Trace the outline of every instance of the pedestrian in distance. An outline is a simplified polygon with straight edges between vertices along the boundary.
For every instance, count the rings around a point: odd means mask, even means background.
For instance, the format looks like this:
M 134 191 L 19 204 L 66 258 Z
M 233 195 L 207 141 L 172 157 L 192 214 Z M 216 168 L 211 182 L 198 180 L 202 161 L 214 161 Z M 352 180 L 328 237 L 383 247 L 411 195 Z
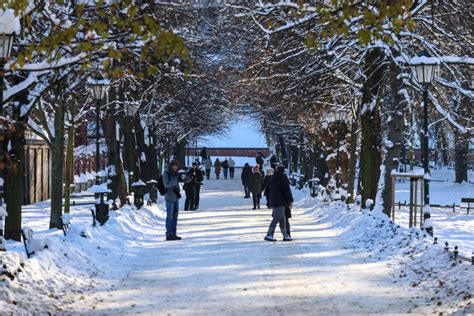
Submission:
M 263 187 L 264 197 L 265 195 L 266 200 L 266 204 L 267 208 L 270 208 L 269 203 L 269 186 L 270 180 L 274 173 L 274 169 L 268 169 L 264 178 Z
M 188 171 L 186 179 L 187 179 L 184 187 L 186 194 L 185 204 L 184 209 L 186 211 L 193 211 L 198 209 L 199 205 L 199 200 L 200 188 L 202 184 L 203 178 L 202 174 L 198 168 L 199 167 L 197 162 L 194 162 L 191 169 Z
M 234 179 L 235 171 L 235 162 L 230 156 L 228 159 L 229 171 L 229 173 L 230 179 Z
M 179 182 L 180 182 L 178 171 L 179 164 L 177 160 L 172 160 L 169 165 L 168 169 L 163 173 L 163 184 L 165 188 L 165 198 L 167 215 L 166 218 L 166 241 L 182 240 L 177 234 L 177 226 L 179 211 L 179 199 L 181 198 Z
M 229 164 L 227 159 L 225 159 L 222 163 L 222 167 L 224 179 L 227 179 L 228 178 Z
M 212 166 L 212 161 L 210 156 L 208 156 L 206 160 L 204 162 L 205 167 L 206 179 L 208 180 L 210 179 L 210 175 Z
M 265 240 L 275 242 L 274 234 L 277 224 L 279 224 L 281 232 L 283 236 L 283 241 L 291 241 L 292 239 L 287 232 L 285 211 L 287 207 L 292 208 L 293 198 L 289 181 L 285 173 L 285 168 L 283 165 L 279 165 L 270 180 L 269 185 L 269 204 L 273 211 L 272 217 L 273 218 L 268 230 Z
M 200 155 L 202 164 L 208 157 L 207 152 L 207 148 L 205 147 L 204 146 L 201 150 Z
M 256 156 L 256 162 L 259 166 L 260 170 L 263 170 L 264 160 L 264 158 L 262 152 L 258 152 Z
M 278 157 L 274 154 L 273 154 L 270 159 L 270 165 L 273 170 L 275 170 L 278 165 L 277 158 Z
M 216 158 L 214 165 L 216 177 L 217 180 L 219 180 L 222 167 L 222 164 L 220 160 L 218 159 L 220 158 Z
M 260 203 L 263 185 L 263 176 L 261 172 L 260 171 L 259 165 L 256 165 L 252 170 L 252 175 L 251 175 L 248 187 L 249 187 L 249 191 L 252 193 L 253 203 L 253 210 L 258 209 L 260 209 Z
M 250 163 L 245 163 L 245 164 L 242 170 L 241 177 L 242 185 L 244 186 L 244 190 L 245 194 L 244 198 L 250 198 L 250 194 L 248 185 L 249 185 L 250 178 L 252 174 L 252 169 L 249 164 Z

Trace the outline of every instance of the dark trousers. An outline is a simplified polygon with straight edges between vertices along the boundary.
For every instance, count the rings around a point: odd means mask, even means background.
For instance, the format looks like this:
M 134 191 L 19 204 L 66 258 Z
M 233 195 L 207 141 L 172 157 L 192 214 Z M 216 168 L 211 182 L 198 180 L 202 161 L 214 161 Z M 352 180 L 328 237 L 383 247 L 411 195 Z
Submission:
M 220 177 L 220 171 L 218 174 L 216 171 L 216 179 L 219 179 Z
M 234 167 L 230 167 L 229 170 L 230 179 L 234 179 L 235 169 Z
M 194 207 L 197 208 L 199 207 L 200 197 L 201 183 L 197 183 L 195 184 L 194 197 Z
M 194 186 L 190 184 L 185 190 L 185 198 L 184 209 L 185 211 L 192 210 L 194 209 L 195 199 L 195 190 Z
M 254 208 L 260 208 L 260 205 L 261 193 L 253 193 L 252 191 L 253 203 Z
M 250 193 L 249 188 L 247 185 L 244 185 L 245 198 L 246 197 L 250 197 Z
M 227 179 L 228 175 L 228 168 L 223 168 L 223 171 L 224 179 Z
M 286 218 L 286 228 L 287 234 L 290 238 L 291 237 L 290 224 L 289 220 L 290 219 Z
M 206 177 L 208 181 L 210 178 L 211 169 L 206 169 Z

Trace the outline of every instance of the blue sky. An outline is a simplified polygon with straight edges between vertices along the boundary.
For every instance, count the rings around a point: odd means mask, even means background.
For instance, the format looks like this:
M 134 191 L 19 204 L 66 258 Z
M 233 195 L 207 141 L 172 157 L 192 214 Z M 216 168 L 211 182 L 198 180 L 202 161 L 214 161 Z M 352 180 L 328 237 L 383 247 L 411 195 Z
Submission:
M 260 129 L 260 125 L 255 121 L 245 117 L 243 117 L 238 119 L 230 125 L 228 130 L 218 135 L 215 135 L 204 138 L 200 138 L 198 142 L 198 147 L 204 146 L 208 147 L 253 148 L 255 147 L 260 148 L 268 147 L 263 134 Z

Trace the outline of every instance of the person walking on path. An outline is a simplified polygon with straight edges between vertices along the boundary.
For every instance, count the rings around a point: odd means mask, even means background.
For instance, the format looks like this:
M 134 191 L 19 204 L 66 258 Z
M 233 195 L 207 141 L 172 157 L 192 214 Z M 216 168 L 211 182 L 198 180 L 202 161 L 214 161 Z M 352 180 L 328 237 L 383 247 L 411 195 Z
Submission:
M 165 189 L 165 196 L 167 216 L 166 217 L 166 240 L 168 241 L 181 240 L 181 237 L 177 236 L 177 226 L 179 211 L 179 199 L 181 198 L 179 182 L 178 168 L 179 164 L 177 160 L 172 160 L 169 165 L 168 170 L 165 171 L 162 176 Z
M 253 210 L 258 209 L 260 209 L 260 202 L 263 185 L 263 176 L 261 172 L 260 173 L 259 165 L 257 165 L 252 169 L 252 174 L 250 178 L 248 188 L 249 186 L 249 190 L 252 194 L 253 202 Z
M 224 179 L 227 179 L 228 176 L 229 164 L 227 159 L 226 159 L 222 162 L 222 166 Z
M 245 163 L 245 164 L 242 170 L 241 177 L 242 185 L 244 186 L 244 190 L 245 194 L 244 198 L 250 198 L 250 194 L 248 185 L 249 185 L 250 178 L 252 174 L 252 169 L 248 163 Z
M 280 165 L 270 180 L 269 187 L 270 206 L 273 210 L 273 218 L 268 230 L 265 240 L 275 242 L 274 234 L 276 226 L 279 223 L 283 237 L 283 241 L 291 241 L 292 239 L 287 233 L 286 224 L 285 211 L 288 206 L 291 209 L 293 201 L 293 197 L 291 192 L 289 180 L 285 174 L 285 166 Z
M 204 160 L 205 170 L 207 180 L 209 180 L 210 179 L 210 175 L 212 166 L 212 161 L 210 157 L 208 156 L 206 160 Z
M 229 173 L 230 179 L 234 179 L 235 171 L 235 162 L 230 156 L 228 159 L 229 171 Z
M 199 201 L 200 187 L 202 183 L 203 179 L 203 175 L 198 168 L 198 163 L 194 162 L 192 166 L 187 175 L 187 180 L 184 187 L 186 194 L 185 204 L 184 209 L 186 211 L 190 210 L 191 211 L 197 210 L 199 205 Z
M 269 203 L 269 186 L 270 180 L 274 173 L 274 170 L 272 169 L 268 169 L 264 178 L 263 187 L 264 196 L 266 197 L 266 204 L 267 208 L 270 208 Z
M 220 158 L 216 158 L 214 165 L 216 177 L 216 178 L 218 181 L 220 177 L 220 173 L 221 171 L 222 165 L 219 159 Z
M 256 162 L 259 166 L 261 171 L 262 169 L 263 171 L 263 167 L 264 161 L 263 154 L 260 152 L 258 152 L 256 156 Z
M 200 152 L 201 162 L 202 164 L 208 157 L 207 152 L 207 148 L 205 147 L 203 147 Z

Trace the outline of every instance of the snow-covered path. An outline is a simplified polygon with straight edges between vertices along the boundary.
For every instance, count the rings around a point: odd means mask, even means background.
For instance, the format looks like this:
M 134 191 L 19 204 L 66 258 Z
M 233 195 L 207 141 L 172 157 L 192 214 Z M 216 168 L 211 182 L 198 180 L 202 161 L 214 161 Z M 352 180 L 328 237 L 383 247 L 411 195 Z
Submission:
M 181 315 L 198 314 L 203 315 L 230 314 L 275 315 L 322 314 L 329 315 L 363 313 L 406 313 L 418 302 L 409 300 L 407 292 L 390 278 L 388 269 L 384 264 L 371 261 L 362 253 L 356 253 L 342 240 L 337 235 L 338 231 L 319 223 L 296 208 L 292 222 L 294 241 L 290 243 L 278 242 L 274 244 L 262 241 L 271 217 L 268 209 L 250 211 L 250 199 L 244 199 L 239 181 L 207 181 L 202 192 L 201 210 L 197 212 L 181 213 L 178 230 L 183 239 L 179 242 L 163 242 L 163 227 L 156 227 L 156 234 L 136 248 L 131 248 L 129 257 L 110 269 L 115 269 L 117 277 L 110 288 L 98 287 L 97 291 L 76 302 L 69 311 L 83 313 L 95 312 L 100 314 L 153 312 L 162 315 Z M 281 235 L 277 229 L 276 237 L 281 240 Z

